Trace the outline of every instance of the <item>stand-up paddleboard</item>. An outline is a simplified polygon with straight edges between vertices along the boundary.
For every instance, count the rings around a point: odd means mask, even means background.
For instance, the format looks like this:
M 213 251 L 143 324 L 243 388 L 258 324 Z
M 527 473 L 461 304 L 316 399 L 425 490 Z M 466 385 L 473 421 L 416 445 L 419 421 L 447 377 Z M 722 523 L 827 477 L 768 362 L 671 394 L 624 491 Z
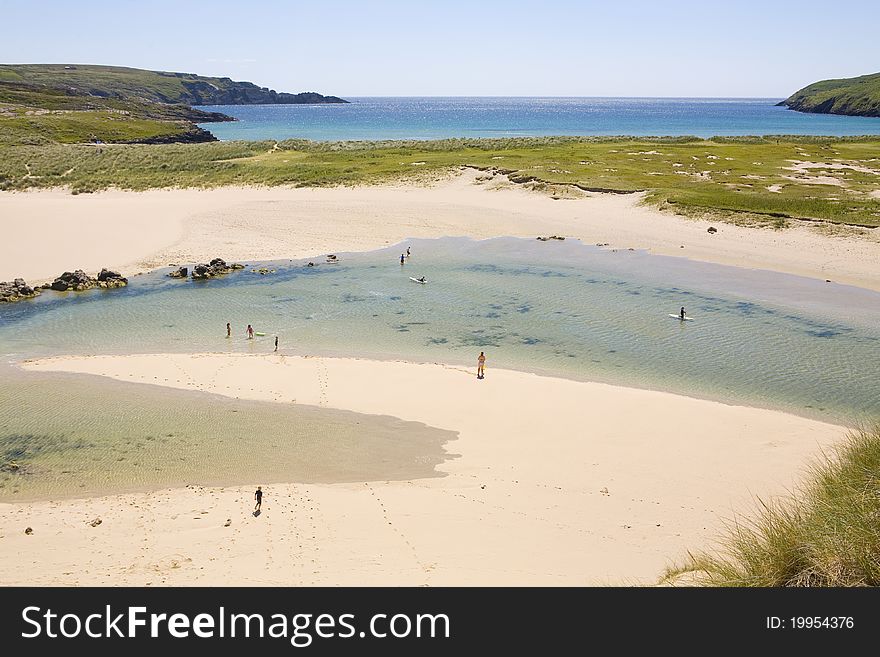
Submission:
M 694 318 L 686 316 L 683 319 L 680 315 L 676 314 L 669 314 L 669 317 L 681 320 L 682 321 L 692 321 L 695 319 Z
M 413 277 L 409 277 L 410 280 L 421 284 L 424 284 L 428 281 L 424 280 L 420 280 L 417 278 Z

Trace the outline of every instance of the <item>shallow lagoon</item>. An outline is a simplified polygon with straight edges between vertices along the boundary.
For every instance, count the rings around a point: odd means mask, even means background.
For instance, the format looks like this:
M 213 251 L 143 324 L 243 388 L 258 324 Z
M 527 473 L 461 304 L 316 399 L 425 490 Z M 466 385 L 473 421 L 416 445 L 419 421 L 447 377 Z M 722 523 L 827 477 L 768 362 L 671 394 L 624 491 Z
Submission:
M 476 241 L 459 237 L 433 240 L 416 240 L 368 254 L 340 254 L 338 263 L 295 261 L 248 263 L 247 269 L 211 281 L 172 280 L 160 272 L 134 277 L 127 289 L 62 295 L 53 293 L 0 310 L 0 352 L 9 360 L 61 354 L 184 352 L 266 352 L 277 333 L 283 352 L 365 356 L 473 364 L 480 349 L 488 354 L 488 369 L 502 367 L 658 389 L 733 403 L 779 408 L 811 416 L 851 423 L 880 417 L 880 293 L 788 275 L 731 268 L 625 250 L 600 249 L 571 240 L 543 242 L 511 238 Z M 696 321 L 684 322 L 668 317 L 683 305 Z M 266 335 L 251 341 L 244 338 L 247 323 Z M 407 245 L 413 255 L 401 267 L 398 258 Z M 429 284 L 419 286 L 408 278 L 425 275 Z M 233 323 L 233 338 L 225 338 L 225 322 Z M 252 271 L 260 266 L 273 271 L 265 276 Z

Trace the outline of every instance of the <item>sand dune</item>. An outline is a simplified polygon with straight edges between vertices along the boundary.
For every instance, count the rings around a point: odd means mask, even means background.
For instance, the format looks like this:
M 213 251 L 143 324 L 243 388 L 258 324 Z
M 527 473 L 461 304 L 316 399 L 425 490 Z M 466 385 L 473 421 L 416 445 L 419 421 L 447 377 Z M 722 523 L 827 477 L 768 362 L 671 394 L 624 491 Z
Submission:
M 7 584 L 187 584 L 516 585 L 569 585 L 653 582 L 665 565 L 689 549 L 707 547 L 733 509 L 749 507 L 753 494 L 781 493 L 795 481 L 808 457 L 841 437 L 845 429 L 778 412 L 725 405 L 662 393 L 545 377 L 489 367 L 485 381 L 478 381 L 471 370 L 443 365 L 266 355 L 179 354 L 58 358 L 24 364 L 26 368 L 78 372 L 241 397 L 391 415 L 459 432 L 449 451 L 461 455 L 438 466 L 445 477 L 410 481 L 325 485 L 289 484 L 267 487 L 262 516 L 251 516 L 253 483 L 239 488 L 213 489 L 194 486 L 145 494 L 21 504 L 0 504 L 0 531 L 4 558 L 0 563 L 0 582 Z

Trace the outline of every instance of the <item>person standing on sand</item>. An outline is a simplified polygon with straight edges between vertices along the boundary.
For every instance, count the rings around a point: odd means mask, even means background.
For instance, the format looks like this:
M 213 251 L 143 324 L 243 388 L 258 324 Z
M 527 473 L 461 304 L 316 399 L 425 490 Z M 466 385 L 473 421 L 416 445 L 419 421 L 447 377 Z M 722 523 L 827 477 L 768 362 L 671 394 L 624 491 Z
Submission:
M 277 335 L 275 336 L 274 345 L 274 351 L 276 352 L 278 351 L 278 347 L 279 339 Z
M 248 339 L 253 339 L 254 335 L 254 331 L 251 325 L 249 323 L 246 330 Z
M 261 507 L 263 492 L 262 494 L 261 486 L 258 486 L 254 494 L 254 497 L 256 501 L 254 509 L 254 513 L 261 511 Z
M 477 379 L 484 379 L 484 369 L 486 358 L 485 354 L 481 351 L 478 358 Z
M 231 325 L 228 321 L 226 325 L 227 334 L 227 338 L 230 338 L 231 336 Z

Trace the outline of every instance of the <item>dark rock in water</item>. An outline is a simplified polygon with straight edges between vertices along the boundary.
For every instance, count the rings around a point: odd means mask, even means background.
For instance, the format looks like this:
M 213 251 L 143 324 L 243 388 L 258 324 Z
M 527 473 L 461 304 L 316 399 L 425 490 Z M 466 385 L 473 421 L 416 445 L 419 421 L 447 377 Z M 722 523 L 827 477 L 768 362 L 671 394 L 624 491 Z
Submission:
M 90 289 L 95 286 L 96 280 L 91 278 L 81 270 L 76 270 L 73 272 L 65 272 L 56 278 L 51 285 L 51 289 L 58 291 L 66 291 L 71 290 L 80 291 Z
M 127 285 L 128 280 L 118 272 L 104 268 L 102 268 L 97 277 L 97 285 L 102 288 L 112 288 L 123 287 Z
M 205 264 L 198 264 L 194 267 L 191 275 L 193 279 L 198 279 L 209 278 L 212 274 L 209 266 Z
M 188 267 L 180 267 L 180 268 L 169 273 L 168 276 L 172 278 L 186 278 L 188 275 Z
M 40 290 L 27 285 L 24 279 L 18 278 L 11 282 L 0 282 L 0 303 L 7 302 L 13 302 L 35 297 L 40 294 Z
M 202 263 L 195 265 L 191 274 L 192 279 L 205 279 L 229 273 L 235 270 L 244 269 L 244 265 L 237 263 L 228 263 L 220 258 L 214 258 L 207 264 Z
M 50 285 L 50 289 L 57 291 L 82 291 L 92 289 L 96 287 L 105 288 L 114 288 L 123 287 L 127 285 L 128 280 L 119 273 L 114 271 L 103 268 L 96 278 L 91 277 L 82 270 L 76 270 L 73 272 L 65 272 L 55 279 Z
M 124 277 L 118 272 L 104 268 L 102 268 L 97 277 L 97 281 L 105 281 L 113 279 L 120 279 Z

